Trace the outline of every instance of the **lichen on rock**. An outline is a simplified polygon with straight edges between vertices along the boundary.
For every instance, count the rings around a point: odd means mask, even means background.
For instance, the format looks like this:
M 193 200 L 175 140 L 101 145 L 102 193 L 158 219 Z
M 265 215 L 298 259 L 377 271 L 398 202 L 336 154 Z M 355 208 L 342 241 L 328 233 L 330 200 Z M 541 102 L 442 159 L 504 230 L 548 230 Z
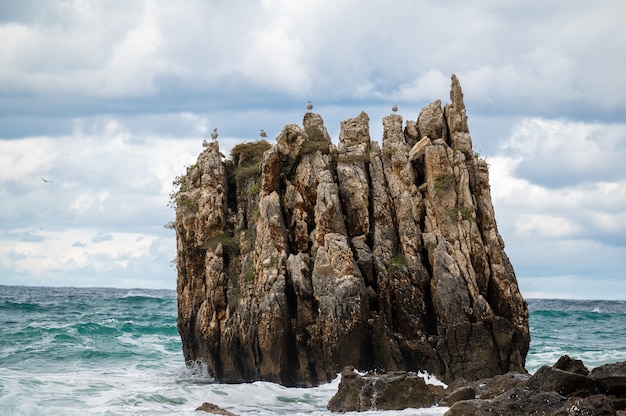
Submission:
M 290 386 L 311 386 L 331 380 L 346 366 L 393 371 L 429 371 L 446 382 L 462 377 L 470 381 L 512 371 L 523 372 L 529 345 L 528 312 L 498 230 L 491 201 L 487 164 L 473 153 L 460 83 L 452 76 L 451 102 L 442 108 L 439 100 L 425 107 L 415 121 L 408 121 L 403 131 L 403 117 L 394 114 L 383 118 L 382 146 L 370 139 L 368 114 L 363 113 L 342 122 L 337 145 L 333 144 L 320 115 L 306 112 L 302 126 L 287 124 L 272 145 L 264 141 L 237 145 L 228 160 L 223 158 L 217 142 L 210 142 L 181 180 L 175 195 L 178 280 L 178 325 L 186 361 L 203 360 L 215 378 L 225 382 L 267 380 Z

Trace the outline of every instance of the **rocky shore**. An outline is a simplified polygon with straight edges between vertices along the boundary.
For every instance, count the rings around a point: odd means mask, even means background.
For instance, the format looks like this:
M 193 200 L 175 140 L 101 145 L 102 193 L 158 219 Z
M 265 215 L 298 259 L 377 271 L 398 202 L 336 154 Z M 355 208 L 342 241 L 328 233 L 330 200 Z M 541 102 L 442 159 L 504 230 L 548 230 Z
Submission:
M 396 410 L 437 406 L 450 407 L 445 416 L 507 415 L 511 416 L 544 415 L 566 416 L 583 415 L 626 415 L 626 362 L 607 364 L 589 371 L 582 361 L 563 356 L 552 366 L 543 366 L 533 375 L 513 372 L 471 382 L 460 378 L 446 388 L 439 385 L 428 384 L 418 375 L 404 372 L 377 374 L 373 373 L 359 374 L 351 368 L 344 369 L 338 392 L 328 404 L 329 411 L 338 412 L 380 410 Z

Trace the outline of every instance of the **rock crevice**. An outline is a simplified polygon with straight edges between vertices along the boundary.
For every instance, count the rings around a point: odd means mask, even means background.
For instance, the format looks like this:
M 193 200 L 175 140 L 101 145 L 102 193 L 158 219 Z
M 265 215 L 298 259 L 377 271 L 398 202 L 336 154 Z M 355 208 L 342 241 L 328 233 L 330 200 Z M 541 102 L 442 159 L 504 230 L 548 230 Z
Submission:
M 444 380 L 485 378 L 511 371 L 523 372 L 529 344 L 528 312 L 496 225 L 486 162 L 473 152 L 459 80 L 452 76 L 451 102 L 442 108 L 439 99 L 422 110 L 415 121 L 407 121 L 404 129 L 401 115 L 384 116 L 382 146 L 370 139 L 368 114 L 364 113 L 342 122 L 337 145 L 333 144 L 320 114 L 305 113 L 302 127 L 292 124 L 285 126 L 272 147 L 266 142 L 244 143 L 233 148 L 230 159 L 223 159 L 217 142 L 210 142 L 181 179 L 175 194 L 178 280 L 178 325 L 186 361 L 204 360 L 215 378 L 225 382 L 265 380 L 292 386 L 310 386 L 331 380 L 346 366 L 393 371 L 429 371 Z

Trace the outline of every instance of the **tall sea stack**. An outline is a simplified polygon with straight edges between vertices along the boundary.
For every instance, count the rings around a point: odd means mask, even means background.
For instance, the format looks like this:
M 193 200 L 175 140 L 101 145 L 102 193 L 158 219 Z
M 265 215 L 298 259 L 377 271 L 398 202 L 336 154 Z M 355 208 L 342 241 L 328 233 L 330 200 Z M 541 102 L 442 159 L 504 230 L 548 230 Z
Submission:
M 264 141 L 235 145 L 228 160 L 223 158 L 217 142 L 209 142 L 185 175 L 175 182 L 180 188 L 172 195 L 176 208 L 178 325 L 186 361 L 204 360 L 215 379 L 225 382 L 270 381 L 289 386 L 312 386 L 334 379 L 345 365 L 365 369 L 428 371 L 449 382 L 461 377 L 474 380 L 512 371 L 523 372 L 529 345 L 528 311 L 496 224 L 490 193 L 487 163 L 473 151 L 461 86 L 453 74 L 449 103 L 442 108 L 440 99 L 425 107 L 415 121 L 407 121 L 405 128 L 400 114 L 383 117 L 382 148 L 370 139 L 368 114 L 364 113 L 342 122 L 337 146 L 333 144 L 320 115 L 307 111 L 301 127 L 295 124 L 286 125 L 272 146 Z

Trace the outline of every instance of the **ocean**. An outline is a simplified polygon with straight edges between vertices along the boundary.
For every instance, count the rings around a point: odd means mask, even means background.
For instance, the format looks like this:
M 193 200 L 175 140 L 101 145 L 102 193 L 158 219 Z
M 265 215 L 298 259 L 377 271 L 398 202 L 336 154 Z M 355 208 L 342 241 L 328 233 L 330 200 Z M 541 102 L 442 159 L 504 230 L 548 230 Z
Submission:
M 168 290 L 24 287 L 0 286 L 0 415 L 200 415 L 194 410 L 204 402 L 210 402 L 238 415 L 330 415 L 325 406 L 337 390 L 339 379 L 316 388 L 286 388 L 275 384 L 262 382 L 233 385 L 215 383 L 202 365 L 187 367 L 184 363 L 176 322 L 176 293 Z M 626 301 L 597 301 L 529 299 L 531 347 L 527 360 L 527 369 L 534 373 L 542 364 L 552 365 L 564 353 L 581 360 L 590 368 L 609 362 L 626 361 Z M 417 409 L 363 412 L 359 415 L 442 415 L 446 408 Z

